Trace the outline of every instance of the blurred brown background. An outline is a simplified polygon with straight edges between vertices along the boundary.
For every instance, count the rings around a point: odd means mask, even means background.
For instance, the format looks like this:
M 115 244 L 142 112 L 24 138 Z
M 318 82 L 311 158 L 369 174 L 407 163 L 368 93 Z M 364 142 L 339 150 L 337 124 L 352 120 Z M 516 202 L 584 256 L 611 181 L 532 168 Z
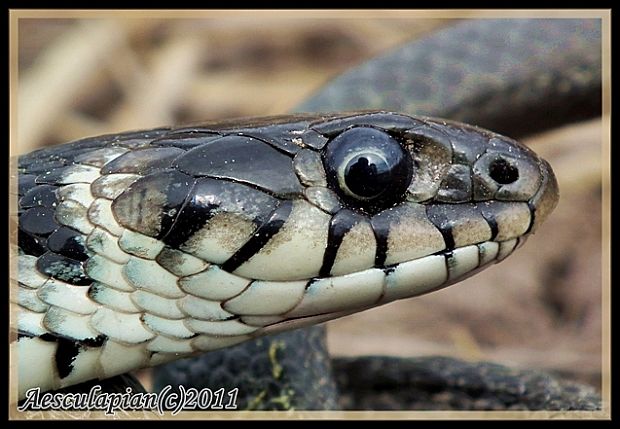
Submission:
M 164 14 L 152 17 L 122 13 L 99 19 L 50 18 L 20 18 L 18 27 L 19 103 L 18 113 L 19 153 L 91 135 L 207 119 L 286 113 L 333 76 L 377 54 L 443 26 L 454 24 L 453 19 L 416 19 L 413 13 L 394 11 L 367 12 L 365 17 L 331 11 L 309 17 L 302 12 L 237 12 L 201 13 L 199 18 L 171 19 Z M 411 356 L 439 354 L 474 360 L 488 360 L 512 366 L 546 369 L 601 388 L 601 122 L 596 120 L 547 133 L 525 142 L 550 161 L 558 177 L 562 194 L 559 206 L 542 229 L 507 261 L 453 287 L 419 298 L 402 301 L 329 323 L 329 346 L 334 355 L 381 354 Z

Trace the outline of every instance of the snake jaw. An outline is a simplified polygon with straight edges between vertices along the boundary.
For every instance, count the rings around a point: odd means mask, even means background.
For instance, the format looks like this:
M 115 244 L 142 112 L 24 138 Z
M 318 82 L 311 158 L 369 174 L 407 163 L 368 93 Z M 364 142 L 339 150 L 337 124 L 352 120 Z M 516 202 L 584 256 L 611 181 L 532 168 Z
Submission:
M 499 242 L 489 241 L 474 245 L 461 247 L 392 266 L 383 270 L 373 269 L 362 272 L 335 277 L 313 280 L 308 283 L 300 300 L 286 313 L 270 316 L 241 316 L 241 320 L 259 327 L 251 336 L 261 336 L 312 325 L 347 316 L 351 314 L 402 299 L 406 299 L 436 291 L 462 281 L 478 273 L 493 264 L 501 262 L 525 243 L 527 236 Z M 277 292 L 272 298 L 278 301 Z

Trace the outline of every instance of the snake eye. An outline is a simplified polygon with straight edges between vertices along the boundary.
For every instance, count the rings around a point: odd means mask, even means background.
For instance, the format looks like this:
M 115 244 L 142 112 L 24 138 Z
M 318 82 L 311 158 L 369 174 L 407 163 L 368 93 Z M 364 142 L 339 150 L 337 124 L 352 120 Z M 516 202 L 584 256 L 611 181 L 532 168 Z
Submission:
M 404 194 L 411 180 L 412 174 L 412 162 L 410 154 L 403 148 L 401 144 L 385 132 L 369 127 L 356 127 L 343 132 L 333 139 L 327 146 L 324 158 L 327 176 L 331 186 L 335 188 L 344 200 L 364 209 L 380 208 L 396 201 Z

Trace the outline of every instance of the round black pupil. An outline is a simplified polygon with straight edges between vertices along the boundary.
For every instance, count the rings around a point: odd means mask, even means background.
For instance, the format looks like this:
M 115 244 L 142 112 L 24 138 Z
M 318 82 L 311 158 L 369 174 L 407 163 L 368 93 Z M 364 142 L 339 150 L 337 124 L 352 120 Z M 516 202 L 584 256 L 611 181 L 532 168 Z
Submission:
M 391 172 L 390 167 L 384 159 L 372 153 L 364 153 L 355 156 L 350 160 L 345 168 L 344 177 L 348 189 L 353 193 L 361 197 L 370 198 L 377 196 L 387 189 L 391 181 Z

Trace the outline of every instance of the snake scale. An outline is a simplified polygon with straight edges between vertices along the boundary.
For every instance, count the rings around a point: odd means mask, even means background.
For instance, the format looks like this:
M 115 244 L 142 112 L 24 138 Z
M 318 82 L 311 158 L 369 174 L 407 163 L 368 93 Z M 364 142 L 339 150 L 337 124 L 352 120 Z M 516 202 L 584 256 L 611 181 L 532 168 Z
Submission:
M 309 111 L 372 108 L 381 110 L 326 114 L 306 114 L 220 122 L 100 136 L 34 152 L 19 158 L 19 288 L 13 300 L 18 315 L 17 336 L 12 344 L 19 352 L 19 397 L 29 388 L 57 389 L 225 347 L 266 335 L 318 323 L 368 308 L 446 287 L 506 257 L 540 226 L 558 201 L 557 183 L 548 164 L 529 149 L 508 137 L 471 125 L 416 115 L 412 103 L 424 111 L 487 126 L 484 116 L 502 132 L 509 131 L 518 112 L 530 112 L 536 88 L 521 97 L 506 97 L 500 101 L 515 107 L 507 113 L 483 96 L 485 91 L 498 90 L 490 85 L 478 88 L 461 79 L 463 93 L 433 84 L 412 72 L 406 84 L 385 72 L 401 73 L 415 62 L 425 74 L 420 52 L 432 52 L 445 41 L 478 34 L 477 48 L 483 51 L 483 40 L 497 40 L 497 34 L 538 35 L 524 67 L 485 69 L 485 63 L 477 61 L 477 75 L 513 74 L 507 93 L 521 94 L 536 60 L 562 42 L 570 47 L 562 60 L 545 69 L 566 95 L 591 104 L 551 102 L 546 121 L 526 120 L 526 133 L 596 114 L 596 80 L 587 75 L 597 56 L 590 51 L 597 29 L 596 21 L 520 21 L 467 22 L 413 45 L 405 56 L 402 51 L 374 60 L 338 80 L 299 110 Z M 460 109 L 421 103 L 417 95 L 438 97 Z M 486 107 L 473 111 L 459 95 L 487 100 Z M 588 56 L 574 53 L 585 46 Z

